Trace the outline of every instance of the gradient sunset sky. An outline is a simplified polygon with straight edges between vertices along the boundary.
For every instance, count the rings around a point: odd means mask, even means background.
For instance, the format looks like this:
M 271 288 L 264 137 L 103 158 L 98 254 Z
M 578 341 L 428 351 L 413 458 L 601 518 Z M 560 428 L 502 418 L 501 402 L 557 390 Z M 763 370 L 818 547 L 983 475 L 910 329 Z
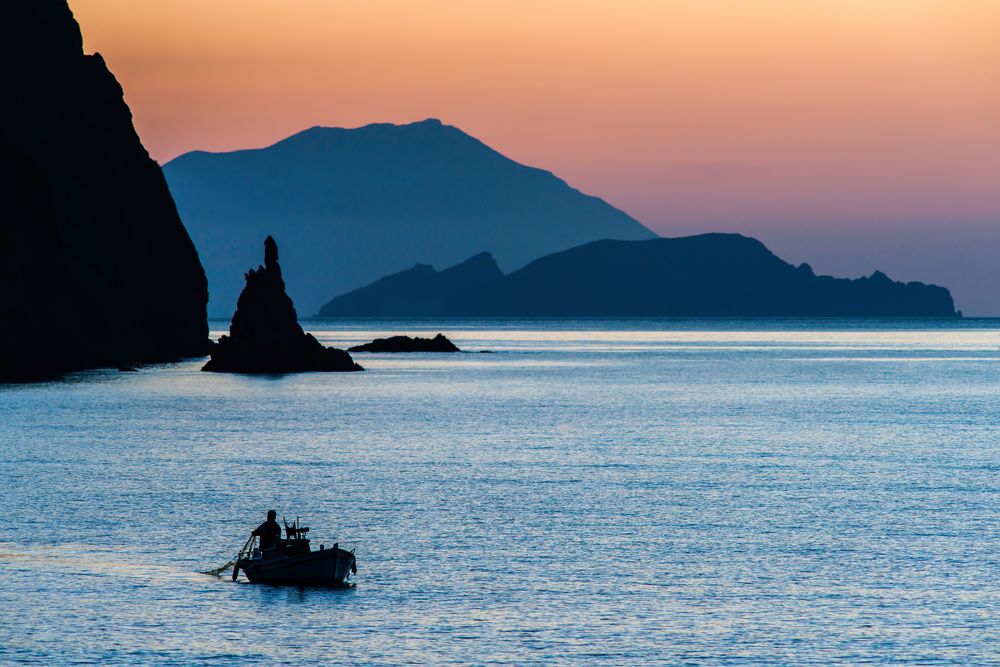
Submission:
M 143 142 L 161 163 L 191 149 L 220 150 L 264 146 L 312 125 L 355 126 L 377 121 L 408 122 L 433 116 L 461 128 L 519 162 L 549 169 L 584 191 L 604 198 L 665 236 L 719 230 L 754 234 L 791 262 L 808 261 L 819 271 L 855 276 L 880 268 L 896 278 L 935 281 L 950 287 L 966 313 L 1000 314 L 1000 43 L 1000 0 L 667 0 L 463 2 L 380 0 L 69 0 L 84 32 L 86 51 L 101 51 L 123 86 Z

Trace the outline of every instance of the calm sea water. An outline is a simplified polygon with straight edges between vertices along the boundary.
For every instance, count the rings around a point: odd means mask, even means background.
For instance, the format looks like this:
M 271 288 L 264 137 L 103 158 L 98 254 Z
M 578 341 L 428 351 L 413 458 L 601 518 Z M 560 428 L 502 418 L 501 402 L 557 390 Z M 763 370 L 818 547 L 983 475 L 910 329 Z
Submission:
M 1000 325 L 996 322 L 631 322 L 590 322 L 381 322 L 307 325 L 326 344 L 347 345 L 387 333 L 446 332 L 469 354 L 356 357 L 368 373 L 254 377 L 200 373 L 198 361 L 144 368 L 140 373 L 88 372 L 47 384 L 0 388 L 0 504 L 6 520 L 0 540 L 0 662 L 193 665 L 412 664 L 698 664 L 713 665 L 1000 664 Z M 196 573 L 228 561 L 269 508 L 312 527 L 314 541 L 357 548 L 359 571 L 353 590 L 271 588 Z

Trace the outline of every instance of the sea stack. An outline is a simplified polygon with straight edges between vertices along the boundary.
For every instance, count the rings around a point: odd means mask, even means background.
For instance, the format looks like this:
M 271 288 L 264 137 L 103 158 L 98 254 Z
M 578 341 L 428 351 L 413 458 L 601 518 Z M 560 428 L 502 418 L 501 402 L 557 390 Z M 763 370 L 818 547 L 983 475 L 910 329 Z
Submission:
M 39 380 L 82 369 L 167 361 L 205 354 L 209 345 L 206 313 L 207 281 L 194 246 L 182 224 L 161 171 L 140 142 L 121 87 L 99 54 L 84 55 L 81 31 L 65 0 L 17 0 L 4 3 L 4 55 L 0 62 L 5 97 L 0 109 L 0 198 L 0 382 Z
M 201 370 L 213 372 L 254 373 L 273 373 L 355 371 L 363 370 L 346 351 L 321 345 L 311 334 L 304 333 L 297 321 L 297 315 L 292 300 L 286 293 L 278 258 L 278 247 L 273 238 L 269 235 L 264 243 L 264 265 L 245 273 L 246 284 L 239 298 L 228 336 L 223 335 L 213 349 L 210 360 Z

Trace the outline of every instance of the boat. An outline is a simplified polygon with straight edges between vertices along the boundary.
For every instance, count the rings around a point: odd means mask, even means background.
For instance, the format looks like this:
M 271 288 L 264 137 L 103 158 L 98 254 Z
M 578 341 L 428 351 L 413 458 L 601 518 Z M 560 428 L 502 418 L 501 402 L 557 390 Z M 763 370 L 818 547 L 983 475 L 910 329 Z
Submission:
M 252 536 L 238 556 L 234 565 L 232 579 L 236 581 L 241 570 L 250 583 L 259 584 L 305 586 L 346 587 L 353 585 L 349 582 L 350 576 L 358 571 L 354 551 L 342 549 L 335 543 L 330 549 L 321 544 L 318 551 L 311 550 L 309 539 L 305 537 L 309 527 L 300 527 L 297 519 L 293 525 L 285 524 L 286 538 L 279 540 L 277 546 L 263 550 L 256 547 L 256 537 Z

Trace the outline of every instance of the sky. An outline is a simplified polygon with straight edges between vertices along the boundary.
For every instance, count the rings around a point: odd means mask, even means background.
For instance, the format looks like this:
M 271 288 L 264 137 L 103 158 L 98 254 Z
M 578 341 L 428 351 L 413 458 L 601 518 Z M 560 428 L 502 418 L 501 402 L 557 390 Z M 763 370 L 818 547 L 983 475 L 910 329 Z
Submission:
M 102 53 L 125 90 L 141 138 L 161 163 L 189 150 L 227 150 L 263 146 L 313 125 L 354 127 L 372 122 L 408 122 L 433 117 L 457 126 L 519 162 L 550 170 L 585 192 L 602 197 L 664 236 L 732 230 L 758 237 L 789 262 L 807 261 L 818 271 L 853 277 L 880 269 L 897 279 L 944 283 L 967 314 L 1000 315 L 1000 144 L 1000 0 L 451 0 L 69 0 L 84 32 L 85 50 Z

